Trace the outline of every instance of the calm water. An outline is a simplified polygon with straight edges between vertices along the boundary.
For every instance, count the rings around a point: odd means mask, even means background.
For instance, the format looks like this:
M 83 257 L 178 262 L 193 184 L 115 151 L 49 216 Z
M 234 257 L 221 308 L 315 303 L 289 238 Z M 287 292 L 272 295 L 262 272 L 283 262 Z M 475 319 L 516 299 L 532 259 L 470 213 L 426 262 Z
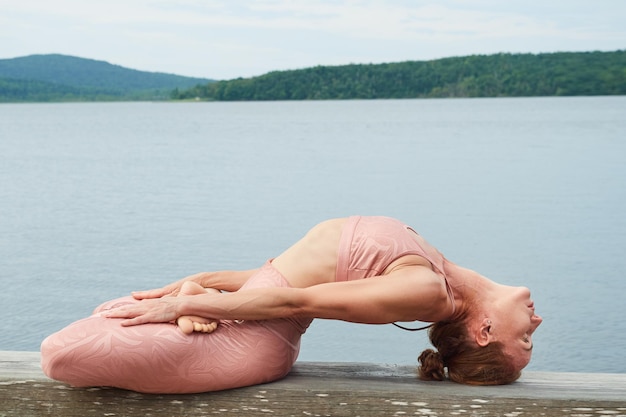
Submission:
M 280 252 L 321 219 L 352 214 L 381 214 L 397 217 L 412 225 L 450 259 L 503 283 L 529 286 L 544 322 L 535 335 L 535 356 L 528 369 L 591 372 L 626 372 L 626 325 L 623 320 L 626 288 L 626 97 L 569 98 L 237 103 L 0 104 L 0 316 L 0 350 L 36 350 L 44 336 L 87 314 L 98 303 L 136 289 L 152 288 L 201 270 L 252 268 Z M 349 361 L 413 364 L 418 353 L 428 345 L 426 335 L 404 332 L 391 326 L 369 326 L 319 320 L 305 335 L 300 360 Z

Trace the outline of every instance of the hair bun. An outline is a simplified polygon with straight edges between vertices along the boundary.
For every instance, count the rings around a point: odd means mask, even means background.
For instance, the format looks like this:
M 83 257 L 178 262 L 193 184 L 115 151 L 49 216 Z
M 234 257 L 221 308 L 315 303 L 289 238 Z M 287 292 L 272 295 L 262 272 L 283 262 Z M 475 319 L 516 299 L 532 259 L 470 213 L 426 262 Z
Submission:
M 440 353 L 431 349 L 425 349 L 420 355 L 418 359 L 420 365 L 418 368 L 419 376 L 421 379 L 430 381 L 434 380 L 441 381 L 445 379 L 445 373 L 443 361 Z

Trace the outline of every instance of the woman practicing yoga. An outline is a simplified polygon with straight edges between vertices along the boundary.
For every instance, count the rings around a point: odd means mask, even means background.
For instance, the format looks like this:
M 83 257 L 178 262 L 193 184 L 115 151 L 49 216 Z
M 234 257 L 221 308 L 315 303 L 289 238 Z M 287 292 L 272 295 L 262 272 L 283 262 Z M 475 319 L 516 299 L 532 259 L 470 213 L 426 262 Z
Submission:
M 45 339 L 41 347 L 43 371 L 50 377 L 77 386 L 110 386 L 151 393 L 190 393 L 220 390 L 268 382 L 286 376 L 297 358 L 301 336 L 315 317 L 361 323 L 378 324 L 417 320 L 433 323 L 429 331 L 430 340 L 437 350 L 427 349 L 419 357 L 419 376 L 426 380 L 449 380 L 476 385 L 505 384 L 516 380 L 530 359 L 533 345 L 532 335 L 543 319 L 536 315 L 528 288 L 499 285 L 475 272 L 451 263 L 411 228 L 397 220 L 386 217 L 352 217 L 325 221 L 312 229 L 298 242 L 257 270 L 198 273 L 156 290 L 136 292 L 131 296 L 102 304 L 90 317 L 78 321 Z

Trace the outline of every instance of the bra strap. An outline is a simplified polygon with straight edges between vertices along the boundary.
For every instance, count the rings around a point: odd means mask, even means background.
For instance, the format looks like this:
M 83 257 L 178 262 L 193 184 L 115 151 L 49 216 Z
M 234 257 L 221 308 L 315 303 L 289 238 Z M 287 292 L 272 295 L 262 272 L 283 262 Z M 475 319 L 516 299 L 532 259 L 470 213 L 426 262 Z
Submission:
M 392 324 L 397 327 L 404 330 L 409 331 L 419 331 L 424 330 L 429 328 L 433 325 L 432 323 L 429 325 L 423 327 L 415 328 L 408 328 L 394 322 L 390 324 Z

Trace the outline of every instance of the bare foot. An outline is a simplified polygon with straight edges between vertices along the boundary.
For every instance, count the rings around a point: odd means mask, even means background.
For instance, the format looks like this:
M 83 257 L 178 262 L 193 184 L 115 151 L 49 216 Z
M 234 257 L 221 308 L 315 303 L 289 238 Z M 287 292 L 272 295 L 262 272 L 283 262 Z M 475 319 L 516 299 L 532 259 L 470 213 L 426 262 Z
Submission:
M 218 321 L 212 320 L 198 316 L 180 316 L 176 322 L 181 331 L 186 334 L 190 334 L 194 332 L 211 333 L 217 329 L 218 325 Z M 206 289 L 194 282 L 188 281 L 182 285 L 179 295 L 194 295 L 203 294 L 209 292 L 219 292 L 218 290 L 212 289 Z

